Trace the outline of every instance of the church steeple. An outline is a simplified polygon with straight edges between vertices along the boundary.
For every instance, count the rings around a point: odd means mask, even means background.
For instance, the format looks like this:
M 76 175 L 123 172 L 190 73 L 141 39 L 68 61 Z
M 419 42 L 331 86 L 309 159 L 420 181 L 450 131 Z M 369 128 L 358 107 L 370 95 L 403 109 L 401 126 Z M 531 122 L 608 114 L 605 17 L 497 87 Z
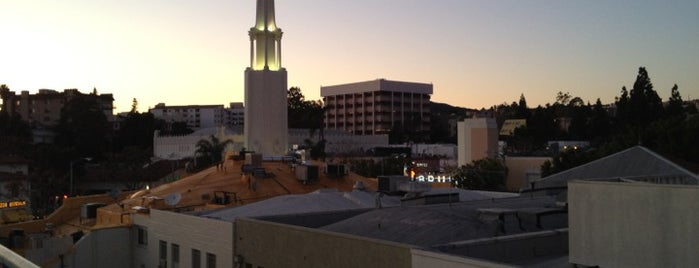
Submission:
M 281 41 L 282 33 L 281 29 L 276 27 L 275 18 L 274 0 L 257 0 L 256 25 L 249 30 L 250 42 L 250 68 L 254 70 L 277 70 L 281 69 Z
M 250 66 L 245 71 L 245 113 L 244 130 L 245 148 L 269 156 L 279 156 L 288 154 L 288 129 L 287 70 L 281 66 L 281 43 L 282 31 L 276 26 L 274 0 L 257 0 L 256 19 L 255 25 L 249 30 L 250 44 Z

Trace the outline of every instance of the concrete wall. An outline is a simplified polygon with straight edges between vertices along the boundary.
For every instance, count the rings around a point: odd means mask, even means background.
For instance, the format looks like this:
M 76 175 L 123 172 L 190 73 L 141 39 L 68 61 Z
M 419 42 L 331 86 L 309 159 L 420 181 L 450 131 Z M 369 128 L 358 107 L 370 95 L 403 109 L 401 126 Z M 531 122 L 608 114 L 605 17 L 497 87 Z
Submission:
M 212 135 L 195 135 L 169 136 L 160 136 L 158 131 L 155 130 L 153 140 L 153 156 L 159 158 L 172 160 L 193 157 L 197 148 L 196 147 L 196 143 L 202 139 L 209 140 Z M 243 148 L 244 138 L 242 135 L 224 135 L 219 132 L 216 136 L 221 141 L 229 140 L 233 141 L 233 144 L 227 146 L 227 150 L 232 151 L 239 151 Z
M 695 186 L 665 185 L 633 183 L 575 181 L 568 183 L 569 224 L 570 234 L 570 263 L 604 267 L 699 267 L 699 209 L 699 187 Z
M 255 267 L 378 267 L 411 267 L 411 255 L 410 246 L 406 245 L 319 230 L 242 218 L 237 218 L 235 225 L 235 253 L 241 263 L 248 263 Z
M 161 240 L 167 243 L 167 255 L 168 267 L 172 267 L 172 244 L 178 244 L 180 258 L 179 267 L 191 267 L 192 248 L 201 252 L 201 267 L 206 267 L 206 253 L 216 254 L 216 267 L 233 267 L 233 223 L 172 212 L 156 210 L 151 210 L 149 214 L 133 214 L 133 221 L 131 245 L 133 260 L 132 267 L 158 267 L 159 261 L 159 245 Z M 147 245 L 139 244 L 136 238 L 139 227 L 147 231 Z
M 285 155 L 288 151 L 287 85 L 287 74 L 286 70 L 274 71 L 265 70 L 259 71 L 254 71 L 249 68 L 245 71 L 245 118 L 244 127 L 245 145 L 246 149 L 260 153 L 266 156 Z
M 533 232 L 487 238 L 456 242 L 434 247 L 440 250 L 439 251 L 454 255 L 465 256 L 486 260 L 496 260 L 509 263 L 519 263 L 539 259 L 548 259 L 560 256 L 565 256 L 568 251 L 568 229 L 556 229 L 552 230 Z
M 325 130 L 323 134 L 326 141 L 325 151 L 329 153 L 340 153 L 361 152 L 375 147 L 388 146 L 388 135 L 355 135 L 346 131 L 336 130 Z M 292 148 L 292 145 L 305 145 L 305 140 L 308 139 L 314 142 L 318 142 L 320 139 L 319 134 L 321 133 L 316 129 L 311 137 L 309 129 L 289 129 L 289 148 Z
M 506 157 L 505 164 L 508 170 L 506 181 L 506 187 L 507 191 L 518 192 L 519 190 L 529 188 L 529 183 L 533 180 L 541 178 L 541 166 L 546 161 L 551 160 L 551 157 Z
M 73 247 L 73 240 L 71 236 L 60 236 L 56 237 L 38 237 L 35 239 L 28 240 L 31 244 L 30 248 L 26 249 L 24 255 L 26 259 L 43 267 L 57 267 L 56 264 L 60 264 L 60 259 L 59 255 L 63 255 L 66 256 L 70 254 Z
M 410 146 L 412 150 L 412 154 L 415 156 L 443 156 L 450 159 L 457 159 L 457 151 L 458 147 L 453 144 L 414 144 Z
M 512 266 L 481 260 L 466 258 L 450 255 L 416 249 L 411 250 L 412 256 L 412 268 L 431 268 L 435 267 L 444 268 L 498 268 L 515 267 Z
M 115 268 L 131 267 L 130 229 L 127 227 L 114 228 L 95 230 L 89 233 L 76 243 L 74 253 L 71 258 L 67 258 L 66 264 L 70 267 L 88 267 Z

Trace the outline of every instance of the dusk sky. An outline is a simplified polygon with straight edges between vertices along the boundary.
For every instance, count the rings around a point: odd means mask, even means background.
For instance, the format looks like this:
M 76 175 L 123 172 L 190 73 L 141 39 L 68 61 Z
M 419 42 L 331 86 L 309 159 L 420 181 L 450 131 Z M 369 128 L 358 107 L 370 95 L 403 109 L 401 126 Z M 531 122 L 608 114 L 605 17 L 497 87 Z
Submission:
M 289 86 L 299 86 L 308 100 L 320 99 L 320 86 L 372 80 L 379 78 L 434 84 L 433 101 L 469 108 L 480 108 L 517 100 L 524 93 L 530 107 L 553 102 L 559 90 L 593 103 L 599 97 L 604 104 L 612 102 L 623 86 L 632 87 L 639 66 L 645 66 L 660 97 L 667 101 L 672 85 L 677 84 L 684 100 L 699 98 L 699 1 L 613 1 L 437 0 L 276 0 L 276 23 L 285 32 L 282 41 L 282 64 L 288 70 Z M 99 93 L 114 93 L 116 112 L 129 111 L 133 97 L 138 100 L 140 112 L 161 102 L 171 105 L 224 104 L 243 101 L 243 73 L 249 62 L 249 30 L 255 22 L 255 0 L 130 0 L 122 1 L 102 0 L 30 1 L 0 1 L 0 83 L 17 92 L 25 90 L 35 93 L 41 88 L 56 89 L 77 88 L 86 94 L 96 87 Z

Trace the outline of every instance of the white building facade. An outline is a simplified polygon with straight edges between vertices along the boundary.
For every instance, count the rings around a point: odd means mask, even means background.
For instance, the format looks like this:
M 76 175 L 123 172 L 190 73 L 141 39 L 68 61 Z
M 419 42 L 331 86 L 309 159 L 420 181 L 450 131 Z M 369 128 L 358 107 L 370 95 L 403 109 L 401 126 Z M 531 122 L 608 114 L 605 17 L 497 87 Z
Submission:
M 180 122 L 185 122 L 188 127 L 195 130 L 205 128 L 221 126 L 224 124 L 224 115 L 225 113 L 223 105 L 197 105 L 175 106 L 168 106 L 163 103 L 159 103 L 153 108 L 149 109 L 149 111 L 155 118 L 164 120 L 169 123 Z

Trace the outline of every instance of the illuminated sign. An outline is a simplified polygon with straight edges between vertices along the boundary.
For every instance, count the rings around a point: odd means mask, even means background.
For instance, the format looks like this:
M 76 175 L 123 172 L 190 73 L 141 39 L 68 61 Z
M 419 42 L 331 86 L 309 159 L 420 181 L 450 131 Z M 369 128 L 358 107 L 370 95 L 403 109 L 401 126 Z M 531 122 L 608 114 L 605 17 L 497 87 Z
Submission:
M 0 209 L 5 208 L 11 208 L 25 206 L 27 205 L 27 201 L 23 200 L 16 200 L 18 201 L 14 201 L 0 202 Z
M 414 180 L 420 182 L 433 182 L 446 183 L 450 183 L 453 181 L 452 180 L 451 176 L 437 175 L 418 175 L 414 177 Z

